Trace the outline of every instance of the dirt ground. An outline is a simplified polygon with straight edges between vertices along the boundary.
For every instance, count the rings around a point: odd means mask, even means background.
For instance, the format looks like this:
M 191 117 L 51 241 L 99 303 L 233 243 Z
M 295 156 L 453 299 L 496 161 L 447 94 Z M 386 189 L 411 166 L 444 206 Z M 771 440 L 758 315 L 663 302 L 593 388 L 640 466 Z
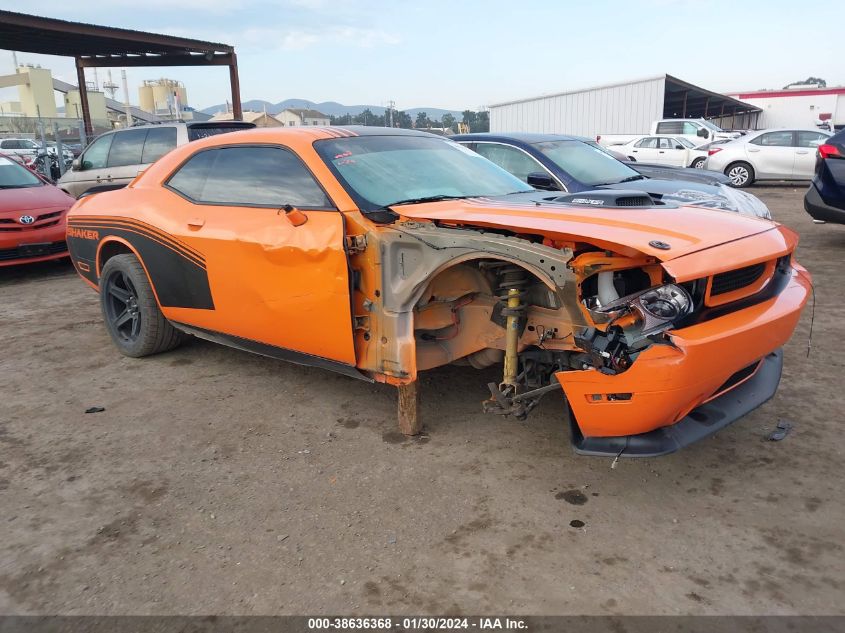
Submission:
M 753 189 L 782 221 L 801 232 L 800 260 L 814 274 L 817 300 L 812 351 L 807 358 L 810 306 L 785 353 L 785 372 L 777 397 L 718 435 L 666 458 L 622 461 L 612 470 L 610 459 L 577 457 L 570 450 L 562 396 L 549 396 L 525 423 L 482 414 L 480 403 L 496 373 L 456 367 L 427 372 L 422 381 L 427 436 L 409 441 L 395 431 L 395 390 L 196 341 L 173 352 L 139 361 L 119 356 L 102 325 L 96 296 L 64 262 L 0 270 L 0 613 L 105 614 L 480 614 L 845 614 L 845 495 L 842 484 L 843 364 L 845 226 L 813 225 L 801 206 L 803 187 L 775 185 Z M 795 426 L 784 442 L 763 441 L 780 419 Z M 90 406 L 106 407 L 103 413 L 84 414 Z

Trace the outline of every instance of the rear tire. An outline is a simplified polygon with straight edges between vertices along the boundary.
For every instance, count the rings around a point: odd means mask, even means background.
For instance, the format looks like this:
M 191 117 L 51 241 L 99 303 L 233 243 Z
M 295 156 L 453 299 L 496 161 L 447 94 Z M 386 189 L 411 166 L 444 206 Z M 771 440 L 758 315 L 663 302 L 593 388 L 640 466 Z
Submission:
M 106 327 L 113 341 L 123 355 L 137 358 L 171 350 L 180 344 L 182 336 L 161 313 L 145 271 L 138 259 L 132 254 L 122 254 L 109 258 L 104 267 L 99 280 L 101 308 Z
M 754 170 L 751 165 L 745 162 L 736 162 L 731 164 L 725 169 L 724 174 L 731 180 L 731 185 L 737 188 L 744 188 L 753 184 L 755 177 Z
M 702 169 L 704 168 L 704 164 L 706 160 L 704 157 L 699 157 L 694 160 L 690 166 L 693 168 L 698 169 Z

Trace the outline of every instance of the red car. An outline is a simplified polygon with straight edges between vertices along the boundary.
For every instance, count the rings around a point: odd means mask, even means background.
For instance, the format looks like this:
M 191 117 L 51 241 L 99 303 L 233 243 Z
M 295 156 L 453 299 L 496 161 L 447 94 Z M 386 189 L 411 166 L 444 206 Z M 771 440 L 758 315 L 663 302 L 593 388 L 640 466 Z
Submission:
M 75 203 L 74 199 L 32 171 L 24 167 L 8 156 L 0 155 L 0 267 L 60 258 L 69 256 L 65 239 L 67 210 Z

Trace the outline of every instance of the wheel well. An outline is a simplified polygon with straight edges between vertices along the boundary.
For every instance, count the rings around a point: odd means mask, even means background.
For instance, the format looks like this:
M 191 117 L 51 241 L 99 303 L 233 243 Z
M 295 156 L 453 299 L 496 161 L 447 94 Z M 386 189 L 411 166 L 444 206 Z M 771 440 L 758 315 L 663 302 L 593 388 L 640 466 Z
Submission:
M 98 256 L 97 270 L 101 271 L 109 259 L 117 255 L 124 254 L 134 254 L 132 250 L 127 246 L 120 242 L 112 240 L 105 243 L 100 248 Z
M 743 160 L 737 160 L 728 164 L 725 168 L 725 174 L 733 167 L 738 165 L 742 165 L 746 166 L 749 170 L 752 175 L 754 173 L 754 169 L 752 165 L 748 162 Z

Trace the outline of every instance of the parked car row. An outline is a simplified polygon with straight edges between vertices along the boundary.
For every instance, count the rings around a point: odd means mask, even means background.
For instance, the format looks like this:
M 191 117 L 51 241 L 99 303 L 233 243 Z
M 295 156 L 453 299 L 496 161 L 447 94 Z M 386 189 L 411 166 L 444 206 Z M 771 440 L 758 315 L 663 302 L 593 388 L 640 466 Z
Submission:
M 664 119 L 652 122 L 648 135 L 643 133 L 635 134 L 599 134 L 595 140 L 605 147 L 612 147 L 629 143 L 644 136 L 662 136 L 685 139 L 695 146 L 719 140 L 732 140 L 740 137 L 741 133 L 733 131 L 727 131 L 723 130 L 710 121 L 703 119 Z
M 705 181 L 678 178 L 678 170 L 665 170 L 656 177 L 650 177 L 636 170 L 638 163 L 624 164 L 594 142 L 582 137 L 545 134 L 521 134 L 503 135 L 490 133 L 451 136 L 454 141 L 465 145 L 537 189 L 574 193 L 604 189 L 625 189 L 645 192 L 654 200 L 662 202 L 675 202 L 731 211 L 756 217 L 772 218 L 765 204 L 754 196 L 719 183 L 711 184 Z M 696 174 L 700 170 L 689 170 Z

